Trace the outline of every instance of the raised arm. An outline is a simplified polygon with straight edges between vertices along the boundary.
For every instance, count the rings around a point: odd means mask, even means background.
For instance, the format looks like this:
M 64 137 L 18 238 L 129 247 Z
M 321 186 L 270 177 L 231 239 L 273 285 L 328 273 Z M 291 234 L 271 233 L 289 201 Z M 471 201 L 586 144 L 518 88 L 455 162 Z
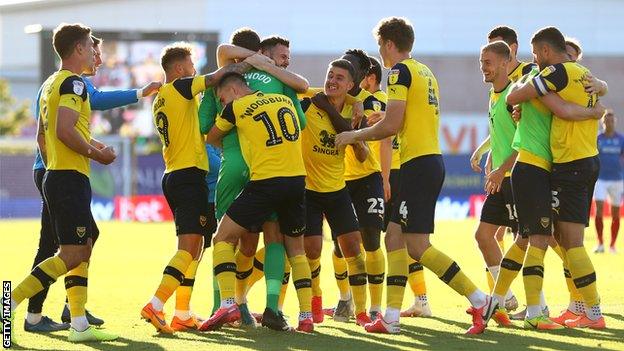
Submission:
M 223 75 L 230 72 L 236 72 L 241 74 L 251 69 L 253 67 L 249 63 L 243 62 L 232 64 L 218 69 L 218 70 L 208 74 L 204 75 L 205 81 L 205 87 L 207 88 L 216 85 Z
M 219 68 L 235 63 L 235 60 L 243 60 L 250 56 L 251 56 L 257 53 L 245 48 L 230 44 L 220 44 L 217 48 L 216 54 L 217 56 L 217 63 Z
M 275 65 L 273 61 L 269 59 L 267 60 L 266 56 L 259 54 L 248 57 L 245 61 L 253 65 L 257 69 L 262 70 L 274 76 L 283 83 L 289 86 L 299 93 L 303 93 L 307 91 L 309 87 L 309 83 L 305 77 Z

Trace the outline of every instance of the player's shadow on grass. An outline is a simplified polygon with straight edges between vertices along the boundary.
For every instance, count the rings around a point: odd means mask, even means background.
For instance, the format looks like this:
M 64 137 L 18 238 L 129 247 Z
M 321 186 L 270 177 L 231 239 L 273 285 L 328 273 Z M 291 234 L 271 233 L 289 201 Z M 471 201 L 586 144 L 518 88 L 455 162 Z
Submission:
M 92 348 L 98 350 L 106 351 L 129 350 L 152 350 L 156 351 L 165 350 L 164 347 L 156 342 L 150 342 L 140 341 L 121 337 L 111 342 L 94 342 L 84 343 L 85 347 Z M 41 334 L 47 337 L 59 340 L 59 341 L 68 342 L 66 334 L 48 333 L 50 334 Z M 41 349 L 34 349 L 30 348 L 27 350 L 64 351 L 64 349 L 51 349 L 49 346 Z M 24 348 L 19 348 L 15 347 L 16 351 L 20 349 L 24 350 Z
M 316 331 L 311 334 L 292 332 L 279 332 L 260 327 L 255 329 L 242 329 L 226 328 L 217 332 L 193 333 L 191 335 L 217 342 L 223 346 L 244 347 L 261 351 L 294 349 L 295 350 L 353 350 L 364 351 L 368 350 L 383 351 L 391 351 L 400 350 L 398 346 L 407 347 L 414 347 L 413 343 L 403 341 L 390 344 L 385 340 L 380 341 L 369 338 L 364 331 L 354 333 L 354 330 L 333 326 L 316 326 Z M 342 331 L 349 336 L 329 334 L 322 329 L 334 329 Z M 192 337 L 181 337 L 185 340 L 198 341 Z
M 613 313 L 603 313 L 604 316 L 607 316 L 618 320 L 624 322 L 624 315 L 617 314 Z
M 533 346 L 561 350 L 569 349 L 571 350 L 578 349 L 579 345 L 573 342 L 567 342 L 548 339 L 548 335 L 559 336 L 580 337 L 611 342 L 622 342 L 624 335 L 624 330 L 618 329 L 612 329 L 590 332 L 583 330 L 575 330 L 569 329 L 554 331 L 540 331 L 545 337 L 536 337 L 527 333 L 517 334 L 508 331 L 513 330 L 524 330 L 518 327 L 503 332 L 494 327 L 488 328 L 484 334 L 476 336 L 471 336 L 404 324 L 401 332 L 406 335 L 411 335 L 427 346 L 418 346 L 427 349 L 444 349 L 454 342 L 460 343 L 464 349 L 499 350 L 513 344 L 515 347 L 528 348 Z M 437 317 L 430 318 L 465 330 L 470 328 L 470 324 Z M 584 349 L 602 350 L 602 347 L 583 345 Z

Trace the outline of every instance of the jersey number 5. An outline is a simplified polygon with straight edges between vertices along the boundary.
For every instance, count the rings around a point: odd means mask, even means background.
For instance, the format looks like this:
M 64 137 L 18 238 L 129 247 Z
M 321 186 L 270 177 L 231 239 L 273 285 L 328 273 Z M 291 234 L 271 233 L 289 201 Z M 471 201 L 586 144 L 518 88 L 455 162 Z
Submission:
M 299 127 L 294 113 L 290 109 L 283 107 L 277 111 L 277 118 L 283 138 L 279 136 L 278 135 L 275 127 L 269 116 L 265 111 L 253 117 L 253 121 L 261 121 L 267 130 L 269 138 L 266 142 L 266 147 L 274 146 L 283 143 L 283 139 L 284 138 L 289 141 L 296 141 L 299 137 Z M 295 130 L 292 134 L 288 131 L 288 127 L 286 123 L 286 115 L 288 115 L 292 121 Z

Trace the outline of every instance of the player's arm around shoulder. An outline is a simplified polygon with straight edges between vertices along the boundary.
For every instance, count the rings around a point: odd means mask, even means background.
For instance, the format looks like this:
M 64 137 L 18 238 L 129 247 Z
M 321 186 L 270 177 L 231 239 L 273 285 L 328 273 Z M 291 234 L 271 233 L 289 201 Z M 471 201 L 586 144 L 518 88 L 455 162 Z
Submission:
M 206 143 L 210 144 L 217 147 L 222 148 L 221 142 L 223 138 L 236 124 L 236 120 L 234 110 L 234 106 L 235 100 L 226 105 L 223 109 L 220 115 L 216 118 L 214 126 L 213 125 L 206 137 Z

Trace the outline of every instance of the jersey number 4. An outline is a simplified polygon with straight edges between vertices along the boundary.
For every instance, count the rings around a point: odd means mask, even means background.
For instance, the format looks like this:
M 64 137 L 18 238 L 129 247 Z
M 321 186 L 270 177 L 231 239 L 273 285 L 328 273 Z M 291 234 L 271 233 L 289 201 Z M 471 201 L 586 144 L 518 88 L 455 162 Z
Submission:
M 267 130 L 269 139 L 265 142 L 267 147 L 274 146 L 283 143 L 283 138 L 289 141 L 296 141 L 299 137 L 299 127 L 294 113 L 289 108 L 283 107 L 277 111 L 277 117 L 282 136 L 278 136 L 277 131 L 269 116 L 265 111 L 253 117 L 253 121 L 261 121 Z M 287 115 L 289 116 L 294 126 L 294 131 L 292 134 L 289 130 L 286 121 Z

